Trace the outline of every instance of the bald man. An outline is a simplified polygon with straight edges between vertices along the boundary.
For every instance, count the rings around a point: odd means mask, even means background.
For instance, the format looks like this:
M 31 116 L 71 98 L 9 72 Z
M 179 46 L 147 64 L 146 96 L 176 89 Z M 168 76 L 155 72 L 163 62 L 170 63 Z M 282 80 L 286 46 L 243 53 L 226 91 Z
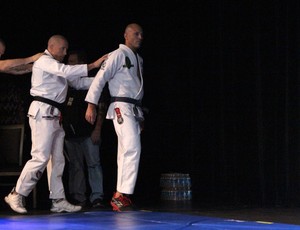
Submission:
M 118 150 L 117 157 L 118 171 L 116 191 L 113 196 L 111 202 L 114 211 L 125 211 L 133 209 L 133 205 L 129 195 L 133 194 L 136 182 L 141 151 L 140 135 L 141 129 L 141 123 L 144 119 L 141 107 L 141 101 L 143 97 L 143 79 L 142 75 L 143 69 L 143 61 L 137 52 L 141 45 L 143 38 L 143 31 L 140 25 L 133 23 L 127 26 L 124 33 L 125 44 L 120 44 L 118 49 L 110 53 L 108 58 L 97 74 L 88 92 L 85 100 L 89 103 L 86 113 L 86 120 L 92 124 L 96 121 L 96 106 L 100 96 L 107 81 L 112 99 L 107 114 L 106 119 L 112 119 L 118 139 Z
M 62 62 L 67 53 L 68 45 L 66 38 L 61 35 L 54 35 L 49 39 L 47 48 L 44 53 L 33 65 L 31 85 L 30 93 L 33 97 L 33 101 L 30 106 L 28 114 L 32 138 L 31 159 L 25 165 L 17 182 L 16 186 L 4 199 L 14 211 L 20 213 L 28 213 L 24 205 L 23 199 L 28 196 L 33 189 L 47 166 L 48 183 L 50 194 L 49 198 L 52 199 L 52 203 L 51 212 L 76 212 L 80 210 L 82 206 L 76 206 L 71 204 L 66 200 L 65 193 L 62 181 L 62 177 L 65 163 L 65 159 L 63 153 L 63 146 L 65 133 L 61 125 L 62 109 L 62 105 L 66 98 L 68 85 L 76 89 L 88 89 L 93 79 L 94 78 L 82 78 L 82 76 L 87 76 L 89 70 L 100 67 L 101 63 L 106 59 L 106 54 L 91 64 L 65 65 Z
M 19 75 L 31 72 L 32 70 L 32 64 L 30 64 L 34 62 L 44 53 L 38 53 L 34 55 L 29 57 L 24 58 L 10 59 L 4 60 L 0 60 L 0 72 L 8 73 L 10 74 Z M 0 57 L 5 54 L 6 46 L 4 40 L 0 38 Z

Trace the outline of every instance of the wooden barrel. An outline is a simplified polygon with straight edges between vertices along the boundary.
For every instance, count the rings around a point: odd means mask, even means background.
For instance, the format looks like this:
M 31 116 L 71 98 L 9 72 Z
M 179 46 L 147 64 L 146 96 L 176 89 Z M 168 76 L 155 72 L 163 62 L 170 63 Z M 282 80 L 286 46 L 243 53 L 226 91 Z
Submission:
M 165 174 L 161 174 L 160 182 L 161 192 L 161 199 L 164 200 L 192 200 L 191 179 L 189 175 L 190 174 L 174 173 L 163 173 Z

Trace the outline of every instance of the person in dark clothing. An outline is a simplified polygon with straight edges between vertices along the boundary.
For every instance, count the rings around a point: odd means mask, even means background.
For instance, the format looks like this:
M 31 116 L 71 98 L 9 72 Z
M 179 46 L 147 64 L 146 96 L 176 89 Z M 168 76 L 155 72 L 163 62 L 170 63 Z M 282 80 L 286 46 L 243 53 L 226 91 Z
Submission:
M 97 120 L 94 125 L 89 124 L 85 119 L 86 104 L 84 100 L 87 92 L 86 90 L 77 90 L 69 87 L 63 118 L 63 125 L 66 133 L 65 140 L 65 147 L 69 161 L 69 178 L 68 176 L 69 193 L 71 200 L 76 204 L 85 207 L 89 201 L 94 208 L 99 208 L 104 207 L 103 202 L 103 177 L 102 168 L 100 160 L 100 155 L 101 131 L 103 121 L 105 117 L 108 102 L 106 101 L 107 95 L 104 95 L 99 101 L 98 107 Z M 69 53 L 67 64 L 71 65 L 88 63 L 84 50 L 74 50 Z M 86 167 L 87 165 L 88 180 L 91 192 L 87 200 L 86 175 Z

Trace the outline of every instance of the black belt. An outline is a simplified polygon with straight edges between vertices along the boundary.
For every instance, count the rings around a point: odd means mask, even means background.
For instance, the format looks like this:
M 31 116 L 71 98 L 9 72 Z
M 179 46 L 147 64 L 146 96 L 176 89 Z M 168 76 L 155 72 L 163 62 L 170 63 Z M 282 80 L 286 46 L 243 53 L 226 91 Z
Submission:
M 60 110 L 62 113 L 63 107 L 64 104 L 63 103 L 59 103 L 55 101 L 42 97 L 38 96 L 34 96 L 33 99 L 33 100 L 42 102 L 53 106 Z
M 114 102 L 118 101 L 121 102 L 125 102 L 133 104 L 140 107 L 142 106 L 142 104 L 140 100 L 138 100 L 126 97 L 111 97 L 111 100 L 109 101 Z

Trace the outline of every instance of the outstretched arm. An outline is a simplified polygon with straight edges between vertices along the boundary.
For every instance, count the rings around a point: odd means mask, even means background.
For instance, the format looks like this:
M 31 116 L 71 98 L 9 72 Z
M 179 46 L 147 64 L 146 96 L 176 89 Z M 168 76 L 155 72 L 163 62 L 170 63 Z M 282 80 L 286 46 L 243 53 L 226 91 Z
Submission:
M 20 75 L 25 74 L 31 72 L 32 72 L 32 68 L 33 64 L 29 63 L 31 64 L 27 64 L 18 66 L 11 68 L 7 71 L 5 72 L 7 73 L 15 75 Z
M 106 53 L 105 55 L 104 55 L 100 58 L 95 61 L 95 62 L 88 64 L 88 71 L 93 70 L 91 69 L 99 68 L 104 60 L 106 60 L 108 56 Z
M 0 60 L 0 72 L 10 73 L 15 74 L 21 74 L 31 72 L 32 66 L 33 65 L 26 65 L 33 62 L 37 60 L 43 53 L 38 53 L 34 55 L 26 58 L 20 58 L 14 59 Z

